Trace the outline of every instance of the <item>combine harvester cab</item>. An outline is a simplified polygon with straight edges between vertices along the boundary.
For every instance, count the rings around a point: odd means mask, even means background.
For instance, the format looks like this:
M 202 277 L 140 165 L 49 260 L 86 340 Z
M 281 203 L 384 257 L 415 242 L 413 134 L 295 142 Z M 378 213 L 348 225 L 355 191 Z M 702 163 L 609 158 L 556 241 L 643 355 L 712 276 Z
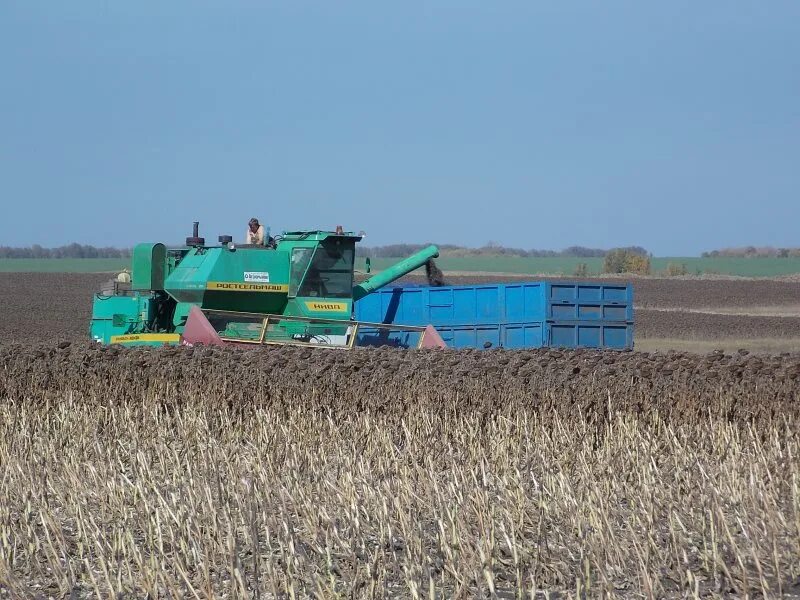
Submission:
M 168 249 L 162 243 L 140 244 L 133 249 L 131 284 L 119 282 L 95 295 L 90 333 L 93 340 L 103 344 L 148 345 L 205 343 L 246 345 L 275 344 L 347 349 L 359 346 L 390 345 L 406 348 L 441 347 L 445 344 L 428 324 L 401 325 L 353 321 L 353 303 L 423 265 L 438 255 L 438 248 L 430 246 L 354 287 L 355 244 L 362 236 L 344 232 L 310 231 L 285 232 L 269 247 L 234 244 L 230 236 L 219 236 L 219 245 L 206 245 L 195 222 L 193 234 L 182 248 Z

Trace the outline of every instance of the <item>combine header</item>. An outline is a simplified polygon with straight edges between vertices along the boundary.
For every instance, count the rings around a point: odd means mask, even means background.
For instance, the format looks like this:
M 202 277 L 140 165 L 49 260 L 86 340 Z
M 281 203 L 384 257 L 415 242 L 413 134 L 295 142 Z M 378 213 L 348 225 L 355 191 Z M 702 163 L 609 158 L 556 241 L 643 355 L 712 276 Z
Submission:
M 285 344 L 334 348 L 352 348 L 356 346 L 391 345 L 408 348 L 445 346 L 433 327 L 353 321 L 353 303 L 438 257 L 438 248 L 430 246 L 354 287 L 355 244 L 363 238 L 352 233 L 321 231 L 294 231 L 275 238 L 270 247 L 235 244 L 230 236 L 219 236 L 219 245 L 209 245 L 200 237 L 196 223 L 184 247 L 171 249 L 160 243 L 139 244 L 133 250 L 131 282 L 115 281 L 110 288 L 95 295 L 90 333 L 93 340 L 106 344 L 143 345 L 180 344 Z

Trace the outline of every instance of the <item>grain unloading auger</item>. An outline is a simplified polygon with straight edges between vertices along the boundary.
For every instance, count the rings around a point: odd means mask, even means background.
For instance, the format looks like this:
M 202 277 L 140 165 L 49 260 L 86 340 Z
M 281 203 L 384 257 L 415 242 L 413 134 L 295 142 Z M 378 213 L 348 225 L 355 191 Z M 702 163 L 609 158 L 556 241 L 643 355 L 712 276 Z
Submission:
M 353 303 L 438 257 L 437 247 L 430 246 L 354 286 L 355 245 L 362 236 L 339 231 L 293 231 L 277 237 L 271 247 L 234 244 L 229 236 L 219 236 L 219 245 L 207 245 L 199 235 L 195 224 L 193 236 L 186 239 L 186 247 L 171 249 L 160 243 L 139 244 L 133 249 L 131 282 L 116 282 L 111 290 L 105 290 L 94 297 L 91 338 L 101 343 L 133 345 L 192 344 L 283 344 L 350 349 L 355 346 L 390 345 L 408 348 L 445 346 L 434 328 L 359 322 L 353 320 Z

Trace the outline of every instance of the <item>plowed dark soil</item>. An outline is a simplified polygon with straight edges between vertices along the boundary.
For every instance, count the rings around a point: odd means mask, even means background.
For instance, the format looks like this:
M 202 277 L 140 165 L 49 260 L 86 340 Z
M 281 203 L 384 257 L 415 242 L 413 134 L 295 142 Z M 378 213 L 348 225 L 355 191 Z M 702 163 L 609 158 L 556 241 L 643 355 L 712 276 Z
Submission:
M 110 278 L 110 274 L 12 273 L 0 273 L 0 306 L 2 310 L 0 317 L 0 343 L 11 341 L 40 341 L 68 339 L 73 340 L 88 339 L 89 323 L 92 311 L 92 294 L 97 291 L 102 283 Z
M 800 283 L 765 280 L 690 280 L 668 279 L 639 279 L 633 281 L 636 304 L 643 308 L 664 308 L 711 309 L 721 307 L 726 307 L 746 309 L 759 306 L 791 306 L 800 304 Z
M 716 339 L 791 338 L 800 337 L 800 317 L 784 317 L 737 315 L 722 315 L 680 311 L 684 309 L 691 311 L 719 307 L 736 308 L 800 306 L 800 283 L 759 280 L 729 280 L 719 281 L 664 279 L 638 279 L 633 281 L 636 307 L 636 338 Z M 3 311 L 0 321 L 0 343 L 9 341 L 86 340 L 88 333 L 92 295 L 109 276 L 105 274 L 34 274 L 0 273 L 0 305 Z M 445 274 L 448 284 L 483 283 L 495 281 L 499 278 L 451 276 Z M 423 284 L 425 276 L 405 280 Z M 654 308 L 671 310 L 649 310 Z
M 645 338 L 714 339 L 727 337 L 741 339 L 764 338 L 800 338 L 800 317 L 778 317 L 727 315 L 696 312 L 682 312 L 678 310 L 660 310 L 638 309 L 635 312 L 635 336 L 640 339 Z

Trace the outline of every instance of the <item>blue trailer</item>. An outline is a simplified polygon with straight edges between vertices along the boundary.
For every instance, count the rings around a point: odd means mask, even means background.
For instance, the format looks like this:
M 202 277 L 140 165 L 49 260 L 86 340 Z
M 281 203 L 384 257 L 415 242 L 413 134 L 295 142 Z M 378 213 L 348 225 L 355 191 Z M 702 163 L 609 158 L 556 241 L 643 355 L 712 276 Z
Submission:
M 450 348 L 496 348 L 581 347 L 623 350 L 633 348 L 633 290 L 630 284 L 531 281 L 524 282 L 435 287 L 407 286 L 383 288 L 355 302 L 355 318 L 360 321 L 405 325 L 433 325 Z

